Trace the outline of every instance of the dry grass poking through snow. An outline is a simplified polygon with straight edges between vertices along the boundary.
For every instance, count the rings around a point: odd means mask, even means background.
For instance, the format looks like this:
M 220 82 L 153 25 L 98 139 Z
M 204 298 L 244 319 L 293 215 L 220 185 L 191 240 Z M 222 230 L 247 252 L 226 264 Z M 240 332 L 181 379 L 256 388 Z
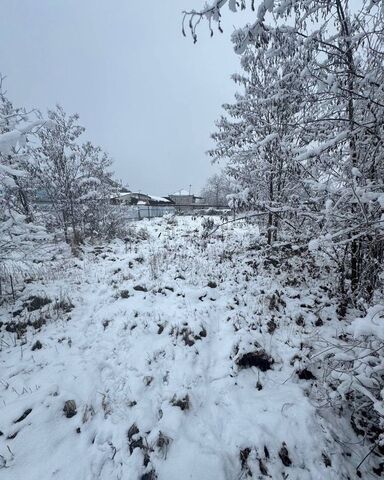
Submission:
M 326 373 L 317 353 L 322 349 L 321 339 L 333 340 L 343 334 L 344 327 L 337 317 L 332 281 L 309 257 L 303 260 L 298 252 L 271 252 L 266 256 L 255 226 L 243 224 L 228 225 L 211 237 L 202 235 L 201 219 L 182 218 L 176 222 L 156 221 L 140 223 L 146 228 L 131 241 L 86 248 L 81 259 L 72 267 L 66 278 L 29 285 L 15 306 L 2 306 L 0 403 L 0 477 L 10 480 L 97 480 L 131 479 L 150 480 L 230 480 L 250 478 L 266 479 L 313 480 L 358 478 L 355 468 L 370 448 L 356 434 L 340 407 L 338 411 L 328 396 Z M 362 465 L 360 474 L 369 479 L 379 460 L 374 454 Z M 30 312 L 28 307 L 37 295 L 48 300 Z

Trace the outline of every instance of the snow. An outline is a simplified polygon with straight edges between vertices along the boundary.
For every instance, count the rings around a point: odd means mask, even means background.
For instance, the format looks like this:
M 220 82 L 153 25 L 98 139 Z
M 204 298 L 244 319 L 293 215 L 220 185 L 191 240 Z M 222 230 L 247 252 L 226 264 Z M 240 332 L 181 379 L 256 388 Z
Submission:
M 13 131 L 1 134 L 0 137 L 0 152 L 1 152 L 5 154 L 9 153 L 19 142 L 22 142 L 22 135 L 19 131 L 13 130 Z
M 366 316 L 361 318 L 356 318 L 349 328 L 349 330 L 354 336 L 356 339 L 360 336 L 375 336 L 384 341 L 384 305 L 376 305 L 370 308 Z
M 258 143 L 258 145 L 259 147 L 264 146 L 273 141 L 279 137 L 279 134 L 277 133 L 273 133 L 269 135 L 268 135 L 262 140 Z
M 307 149 L 297 156 L 296 159 L 299 163 L 312 157 L 315 157 L 320 155 L 329 149 L 334 147 L 336 145 L 343 142 L 347 137 L 348 132 L 345 131 L 338 134 L 333 138 L 313 148 Z
M 21 177 L 26 176 L 25 172 L 20 171 L 13 168 L 4 164 L 3 164 L 1 165 L 0 166 L 0 173 L 5 174 L 3 175 L 8 175 L 17 177 Z
M 353 177 L 357 178 L 362 176 L 362 175 L 358 168 L 354 167 L 353 166 L 351 170 Z
M 172 223 L 165 220 L 141 221 L 139 227 L 148 230 L 149 238 L 128 244 L 118 241 L 98 247 L 86 246 L 81 259 L 73 259 L 65 268 L 54 269 L 46 281 L 28 284 L 15 307 L 2 306 L 0 312 L 9 321 L 13 314 L 32 294 L 50 298 L 54 302 L 28 314 L 30 320 L 45 318 L 47 323 L 40 328 L 29 327 L 19 340 L 14 333 L 1 330 L 0 431 L 0 459 L 6 467 L 2 473 L 7 480 L 141 479 L 146 472 L 155 471 L 159 480 L 208 480 L 241 478 L 247 465 L 258 473 L 263 465 L 272 479 L 320 480 L 353 478 L 353 469 L 362 453 L 343 456 L 340 444 L 357 440 L 344 424 L 333 424 L 320 414 L 309 394 L 317 386 L 297 378 L 296 369 L 305 365 L 305 344 L 316 335 L 315 314 L 304 307 L 315 302 L 314 288 L 283 287 L 281 282 L 289 277 L 275 278 L 259 268 L 256 276 L 252 261 L 261 262 L 250 249 L 260 241 L 257 227 L 240 223 L 224 226 L 216 238 L 203 239 L 201 221 L 182 216 Z M 263 371 L 255 367 L 240 369 L 238 362 L 242 355 L 263 348 L 274 360 L 271 370 Z M 283 292 L 284 313 L 268 308 L 277 292 Z M 68 400 L 75 400 L 77 412 L 71 419 L 64 416 L 63 407 Z M 280 327 L 272 334 L 267 332 L 266 322 L 274 317 Z M 284 465 L 280 456 L 285 444 L 292 465 Z M 337 335 L 337 324 L 326 326 L 323 333 Z M 242 471 L 241 452 L 248 448 L 249 453 Z M 307 327 L 300 326 L 295 321 L 302 314 Z M 188 407 L 182 409 L 177 402 L 187 398 Z M 60 302 L 73 303 L 73 308 L 65 309 Z M 321 313 L 330 316 L 331 309 L 325 306 Z M 38 339 L 43 348 L 31 349 Z M 331 460 L 331 466 L 325 464 L 324 455 Z M 336 429 L 341 443 L 334 441 Z
M 310 252 L 314 252 L 318 250 L 320 247 L 320 240 L 318 239 L 312 239 L 308 244 L 308 248 Z
M 36 122 L 31 122 L 19 127 L 20 128 L 4 133 L 0 134 L 0 152 L 5 154 L 10 153 L 12 149 L 18 145 L 21 146 L 25 145 L 26 135 L 31 132 L 34 128 L 42 125 L 42 121 L 34 121 Z
M 164 197 L 155 196 L 153 195 L 149 195 L 149 197 L 153 200 L 157 202 L 165 202 L 170 203 L 170 200 Z

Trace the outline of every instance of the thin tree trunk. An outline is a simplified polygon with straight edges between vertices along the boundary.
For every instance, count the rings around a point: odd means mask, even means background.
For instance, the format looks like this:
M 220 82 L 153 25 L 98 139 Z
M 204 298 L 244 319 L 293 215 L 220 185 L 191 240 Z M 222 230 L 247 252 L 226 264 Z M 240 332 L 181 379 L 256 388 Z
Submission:
M 350 31 L 348 21 L 342 5 L 341 0 L 337 0 L 337 11 L 342 33 L 345 37 L 346 49 L 345 55 L 348 79 L 347 106 L 349 125 L 349 144 L 351 163 L 351 167 L 357 167 L 357 152 L 355 135 L 354 131 L 355 119 L 354 101 L 353 97 L 354 85 L 354 76 L 356 72 L 356 68 L 354 62 L 352 46 L 350 38 Z M 352 240 L 350 249 L 351 257 L 351 290 L 354 295 L 356 293 L 360 283 L 359 264 L 359 256 L 360 252 L 358 240 Z M 352 205 L 352 216 L 356 215 L 356 206 Z

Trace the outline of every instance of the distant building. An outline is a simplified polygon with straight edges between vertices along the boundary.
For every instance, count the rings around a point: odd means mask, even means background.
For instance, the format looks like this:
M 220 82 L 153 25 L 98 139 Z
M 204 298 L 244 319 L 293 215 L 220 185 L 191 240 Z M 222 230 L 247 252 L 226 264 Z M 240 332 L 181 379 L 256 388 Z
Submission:
M 115 203 L 130 205 L 137 205 L 160 206 L 170 206 L 174 204 L 171 199 L 164 197 L 160 197 L 142 193 L 140 192 L 125 192 L 121 191 L 112 197 L 112 202 Z
M 125 191 L 122 189 L 111 198 L 112 203 L 119 204 L 123 204 L 132 206 L 136 205 L 141 206 L 176 207 L 177 210 L 186 210 L 190 207 L 200 204 L 203 198 L 190 193 L 186 190 L 182 189 L 170 195 L 162 197 L 139 192 Z
M 197 204 L 202 198 L 190 193 L 186 190 L 180 190 L 168 196 L 169 199 L 177 206 L 188 206 Z

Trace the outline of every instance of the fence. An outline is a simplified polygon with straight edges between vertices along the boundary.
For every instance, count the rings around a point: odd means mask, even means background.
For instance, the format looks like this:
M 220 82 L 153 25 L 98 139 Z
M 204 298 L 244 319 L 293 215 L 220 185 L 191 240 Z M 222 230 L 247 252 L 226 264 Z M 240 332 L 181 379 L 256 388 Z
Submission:
M 172 206 L 158 206 L 136 205 L 134 206 L 127 206 L 124 210 L 124 215 L 127 220 L 140 220 L 145 218 L 149 218 L 161 217 L 167 214 L 171 213 L 175 213 L 175 208 Z
M 233 213 L 228 207 L 197 204 L 193 204 L 189 205 L 156 206 L 139 205 L 129 206 L 124 208 L 124 215 L 127 220 L 140 220 L 146 218 L 150 219 L 151 218 L 161 217 L 167 214 L 189 215 L 219 215 L 224 213 L 229 214 Z

